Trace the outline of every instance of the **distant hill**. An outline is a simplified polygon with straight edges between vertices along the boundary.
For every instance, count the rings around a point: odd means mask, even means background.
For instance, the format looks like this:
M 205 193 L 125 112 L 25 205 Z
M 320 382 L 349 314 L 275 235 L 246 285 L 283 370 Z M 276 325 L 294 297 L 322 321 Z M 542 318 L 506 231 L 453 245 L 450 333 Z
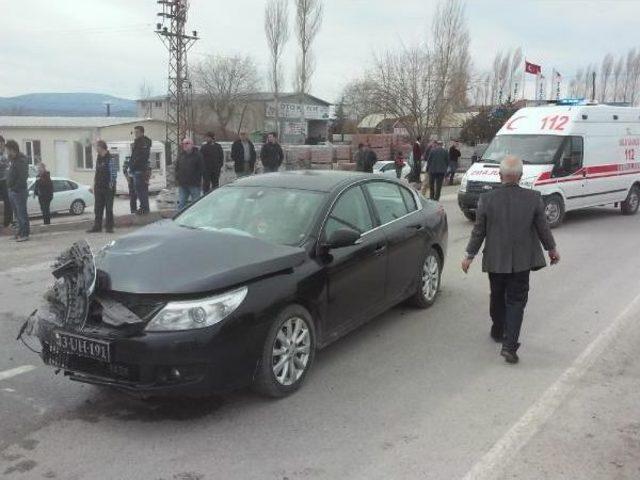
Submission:
M 110 95 L 91 93 L 36 93 L 12 97 L 0 97 L 0 115 L 62 116 L 106 116 L 106 109 L 105 102 L 111 103 L 111 116 L 136 116 L 136 101 L 115 97 Z

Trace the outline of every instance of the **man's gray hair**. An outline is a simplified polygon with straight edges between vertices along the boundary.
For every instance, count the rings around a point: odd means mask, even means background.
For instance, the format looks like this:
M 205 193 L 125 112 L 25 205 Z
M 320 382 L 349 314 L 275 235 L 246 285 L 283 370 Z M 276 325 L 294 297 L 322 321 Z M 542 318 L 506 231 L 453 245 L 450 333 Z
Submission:
M 500 165 L 500 172 L 503 178 L 519 179 L 523 173 L 523 162 L 517 156 L 509 155 L 503 159 Z

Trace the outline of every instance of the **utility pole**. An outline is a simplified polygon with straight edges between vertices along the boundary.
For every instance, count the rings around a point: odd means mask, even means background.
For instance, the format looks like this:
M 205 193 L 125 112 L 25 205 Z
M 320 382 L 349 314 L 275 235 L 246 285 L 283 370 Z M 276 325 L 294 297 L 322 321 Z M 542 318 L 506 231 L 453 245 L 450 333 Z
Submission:
M 596 97 L 596 74 L 595 70 L 592 74 L 592 96 L 591 100 L 594 101 L 595 101 Z
M 169 52 L 168 77 L 167 119 L 166 130 L 167 163 L 172 163 L 178 153 L 181 140 L 189 133 L 191 126 L 191 96 L 189 90 L 190 83 L 188 75 L 187 52 L 198 39 L 197 32 L 193 31 L 191 35 L 185 33 L 186 22 L 189 5 L 188 0 L 156 0 L 163 10 L 157 15 L 162 18 L 162 22 L 156 25 L 156 33 L 166 46 Z

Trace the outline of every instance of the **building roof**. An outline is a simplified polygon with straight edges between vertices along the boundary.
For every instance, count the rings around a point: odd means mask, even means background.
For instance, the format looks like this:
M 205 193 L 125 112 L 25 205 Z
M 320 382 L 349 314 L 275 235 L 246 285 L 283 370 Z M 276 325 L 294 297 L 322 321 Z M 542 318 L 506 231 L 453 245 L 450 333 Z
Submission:
M 100 128 L 112 126 L 147 122 L 151 121 L 158 122 L 163 122 L 160 120 L 147 118 L 133 117 L 57 117 L 35 116 L 0 116 L 0 129 L 3 128 Z
M 365 129 L 373 129 L 378 128 L 381 123 L 386 120 L 393 120 L 396 118 L 389 115 L 379 114 L 372 114 L 368 115 L 359 123 L 358 128 Z
M 479 112 L 453 112 L 446 115 L 445 116 L 442 122 L 442 127 L 449 128 L 460 128 L 467 120 L 476 116 Z M 357 127 L 361 129 L 373 129 L 377 128 L 386 120 L 399 120 L 397 117 L 383 114 L 372 114 L 365 117 Z

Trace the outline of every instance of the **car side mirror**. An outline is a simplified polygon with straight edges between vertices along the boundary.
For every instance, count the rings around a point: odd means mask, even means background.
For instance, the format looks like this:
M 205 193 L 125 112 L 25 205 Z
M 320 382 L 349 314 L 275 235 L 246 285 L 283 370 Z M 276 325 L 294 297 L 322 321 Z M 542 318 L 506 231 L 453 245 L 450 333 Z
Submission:
M 360 239 L 361 235 L 360 233 L 352 229 L 348 228 L 342 228 L 333 232 L 330 237 L 323 245 L 324 248 L 329 250 L 332 249 L 342 248 L 353 245 Z

